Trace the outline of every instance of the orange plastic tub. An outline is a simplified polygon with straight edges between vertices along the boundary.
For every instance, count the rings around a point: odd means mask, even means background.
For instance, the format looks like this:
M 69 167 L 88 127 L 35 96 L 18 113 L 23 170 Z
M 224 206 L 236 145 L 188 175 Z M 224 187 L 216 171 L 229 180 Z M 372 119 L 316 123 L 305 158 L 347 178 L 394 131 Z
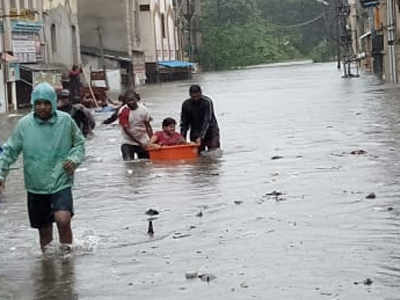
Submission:
M 166 146 L 156 149 L 149 149 L 150 159 L 153 160 L 183 160 L 194 159 L 198 157 L 198 151 L 199 145 L 191 144 L 186 145 Z

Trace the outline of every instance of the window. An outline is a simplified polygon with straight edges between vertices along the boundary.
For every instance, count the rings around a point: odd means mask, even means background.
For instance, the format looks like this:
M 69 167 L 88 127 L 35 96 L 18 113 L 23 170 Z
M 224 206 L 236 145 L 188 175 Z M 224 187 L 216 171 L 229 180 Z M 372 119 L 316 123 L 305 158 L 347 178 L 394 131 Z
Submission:
M 162 34 L 162 38 L 166 38 L 165 18 L 165 14 L 161 14 L 161 26 Z
M 140 5 L 140 11 L 150 11 L 150 5 Z
M 57 51 L 57 41 L 56 30 L 56 26 L 57 25 L 53 24 L 51 26 L 51 44 L 52 52 L 54 55 Z

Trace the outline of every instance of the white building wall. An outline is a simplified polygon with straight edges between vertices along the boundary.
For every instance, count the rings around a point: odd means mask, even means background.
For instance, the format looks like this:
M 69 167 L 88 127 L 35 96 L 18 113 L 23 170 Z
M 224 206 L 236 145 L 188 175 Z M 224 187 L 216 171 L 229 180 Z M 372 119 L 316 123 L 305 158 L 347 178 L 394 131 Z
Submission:
M 81 62 L 80 47 L 80 33 L 77 12 L 77 0 L 71 0 L 67 1 L 63 0 L 43 0 L 43 7 L 46 14 L 44 15 L 45 31 L 45 36 L 47 48 L 48 59 L 49 63 L 59 64 L 64 65 L 69 68 L 74 64 L 78 64 Z
M 98 48 L 99 46 L 99 36 L 97 30 L 98 26 L 102 29 L 103 43 L 106 49 L 121 52 L 129 53 L 127 22 L 126 16 L 127 12 L 126 4 L 125 0 L 80 0 L 78 3 L 79 18 L 81 42 L 82 46 Z
M 139 14 L 140 32 L 140 42 L 141 40 L 140 47 L 144 51 L 145 55 L 146 62 L 156 62 L 155 45 L 154 19 L 153 16 L 153 10 L 151 7 L 150 11 L 139 11 L 138 16 Z M 139 0 L 139 7 L 146 4 L 150 5 L 151 1 L 147 0 Z
M 4 72 L 5 64 L 1 63 L 0 64 L 1 67 L 0 72 L 0 113 L 5 113 L 7 110 L 7 103 L 6 99 L 7 99 L 6 95 L 7 91 L 4 84 Z M 3 52 L 3 48 L 2 37 L 1 35 L 0 42 L 0 52 Z M 0 13 L 2 13 L 1 7 L 0 9 Z M 2 35 L 3 33 L 0 32 Z
M 164 60 L 175 60 L 176 58 L 177 45 L 179 44 L 176 40 L 177 37 L 175 24 L 173 2 L 172 0 L 138 0 L 141 5 L 150 5 L 152 11 L 148 12 L 144 11 L 139 11 L 141 34 L 141 47 L 145 53 L 146 61 L 148 63 L 153 63 Z M 162 20 L 162 15 L 164 15 L 164 23 L 165 37 L 163 37 Z

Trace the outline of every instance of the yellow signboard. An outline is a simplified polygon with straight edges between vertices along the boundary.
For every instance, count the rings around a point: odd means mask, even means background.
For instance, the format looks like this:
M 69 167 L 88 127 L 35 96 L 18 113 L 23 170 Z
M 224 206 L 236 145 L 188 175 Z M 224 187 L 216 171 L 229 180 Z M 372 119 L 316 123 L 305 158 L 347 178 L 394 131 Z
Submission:
M 28 9 L 21 9 L 19 13 L 18 12 L 15 8 L 11 8 L 10 11 L 10 18 L 12 19 L 25 20 L 34 21 L 35 19 L 35 11 Z

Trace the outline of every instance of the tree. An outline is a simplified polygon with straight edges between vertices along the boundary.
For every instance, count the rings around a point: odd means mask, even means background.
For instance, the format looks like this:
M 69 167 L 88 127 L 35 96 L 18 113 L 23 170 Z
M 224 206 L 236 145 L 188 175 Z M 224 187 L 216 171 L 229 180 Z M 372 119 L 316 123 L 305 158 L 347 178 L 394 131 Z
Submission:
M 309 57 L 316 53 L 327 52 L 320 47 L 330 47 L 325 25 L 326 17 L 326 7 L 316 1 L 304 0 L 203 0 L 201 30 L 203 38 L 203 44 L 200 54 L 201 64 L 207 69 L 220 69 L 285 60 L 303 57 Z M 291 26 L 305 22 L 306 25 Z M 316 22 L 306 23 L 314 18 Z M 319 48 L 313 52 L 315 47 Z

